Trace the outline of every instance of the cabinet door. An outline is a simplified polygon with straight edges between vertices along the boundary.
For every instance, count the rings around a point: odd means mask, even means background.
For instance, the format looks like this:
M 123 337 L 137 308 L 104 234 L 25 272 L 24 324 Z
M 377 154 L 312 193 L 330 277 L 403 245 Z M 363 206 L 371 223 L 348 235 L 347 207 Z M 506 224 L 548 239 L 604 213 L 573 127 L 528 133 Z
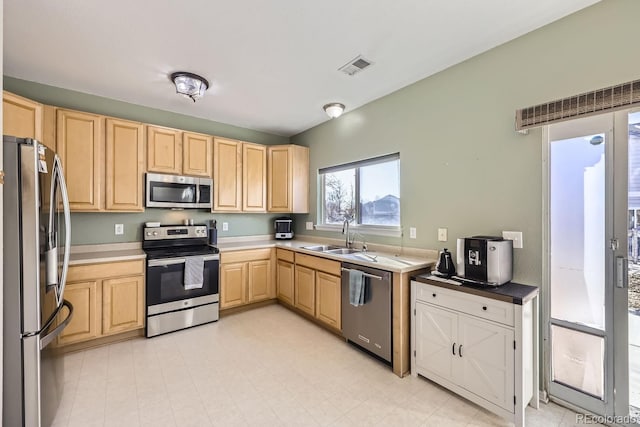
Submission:
M 213 138 L 207 135 L 185 132 L 183 135 L 183 162 L 182 173 L 185 175 L 191 175 L 207 177 L 212 177 L 213 147 Z
M 321 272 L 316 272 L 316 317 L 320 320 L 337 329 L 341 329 L 341 278 L 337 276 L 331 275 Z
M 127 277 L 103 280 L 102 287 L 102 321 L 103 327 L 102 331 L 104 335 L 142 328 L 144 325 L 144 276 Z
M 315 315 L 315 270 L 306 267 L 295 265 L 295 280 L 294 305 L 301 310 L 313 316 Z
M 271 291 L 272 285 L 272 269 L 270 260 L 259 260 L 255 261 L 248 262 L 248 302 L 254 302 L 262 300 L 269 299 L 272 293 Z
M 105 177 L 106 197 L 105 204 L 106 210 L 125 211 L 144 211 L 143 199 L 144 183 L 144 125 L 140 123 L 108 118 L 106 122 L 106 168 Z
M 292 212 L 292 180 L 291 176 L 292 170 L 290 146 L 276 146 L 268 148 L 268 210 L 271 212 Z
M 514 381 L 514 361 L 515 355 L 513 330 L 469 316 L 459 314 L 458 338 L 462 347 L 456 349 L 458 356 L 457 361 L 459 366 L 455 369 L 456 382 L 469 391 L 509 411 L 513 411 Z
M 96 115 L 61 109 L 57 111 L 57 150 L 62 162 L 70 204 L 71 210 L 82 211 L 98 211 L 104 208 L 102 200 L 104 152 L 103 139 L 103 117 Z
M 277 260 L 277 298 L 289 304 L 294 305 L 294 267 L 292 263 L 282 260 Z
M 172 174 L 182 174 L 182 132 L 174 129 L 151 126 L 147 126 L 147 170 L 151 172 L 167 173 Z
M 229 308 L 245 304 L 247 300 L 246 291 L 247 263 L 243 261 L 242 263 L 222 264 L 220 267 L 220 308 L 223 309 Z
M 214 211 L 241 211 L 242 207 L 242 159 L 241 142 L 219 138 L 214 138 Z
M 243 184 L 243 211 L 260 212 L 266 211 L 267 192 L 266 179 L 267 164 L 266 157 L 266 146 L 255 144 L 243 143 L 242 148 L 243 176 L 242 180 Z
M 428 304 L 416 303 L 415 324 L 416 329 L 415 336 L 416 367 L 421 371 L 430 372 L 450 381 L 454 380 L 454 368 L 458 358 L 457 354 L 459 342 L 457 340 L 457 314 Z
M 16 95 L 5 91 L 3 93 L 3 134 L 12 136 L 36 139 L 42 142 L 43 116 L 43 105 L 34 101 Z
M 96 281 L 87 281 L 83 282 L 68 283 L 65 289 L 64 298 L 72 304 L 74 308 L 73 316 L 70 322 L 64 329 L 59 336 L 59 344 L 63 345 L 98 338 L 101 334 L 101 296 L 99 292 L 99 283 Z

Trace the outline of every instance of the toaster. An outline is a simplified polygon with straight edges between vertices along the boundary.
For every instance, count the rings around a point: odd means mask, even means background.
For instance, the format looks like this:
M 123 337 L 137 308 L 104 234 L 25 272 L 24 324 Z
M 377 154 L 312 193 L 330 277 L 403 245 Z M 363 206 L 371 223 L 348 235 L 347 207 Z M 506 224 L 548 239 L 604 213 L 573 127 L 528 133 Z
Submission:
M 501 285 L 512 280 L 513 266 L 513 242 L 510 240 L 506 240 L 501 237 L 489 236 L 472 236 L 474 237 L 462 238 L 457 239 L 457 243 L 456 266 L 458 275 L 465 279 L 484 284 L 494 286 Z

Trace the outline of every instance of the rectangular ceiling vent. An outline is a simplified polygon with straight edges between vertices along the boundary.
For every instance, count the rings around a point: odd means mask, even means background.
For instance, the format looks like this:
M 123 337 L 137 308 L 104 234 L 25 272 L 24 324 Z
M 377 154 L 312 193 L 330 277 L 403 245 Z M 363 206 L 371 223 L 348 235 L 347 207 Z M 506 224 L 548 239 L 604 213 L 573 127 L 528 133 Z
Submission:
M 373 62 L 362 57 L 362 55 L 358 56 L 341 67 L 338 70 L 348 75 L 352 76 L 357 73 L 363 70 L 373 64 Z

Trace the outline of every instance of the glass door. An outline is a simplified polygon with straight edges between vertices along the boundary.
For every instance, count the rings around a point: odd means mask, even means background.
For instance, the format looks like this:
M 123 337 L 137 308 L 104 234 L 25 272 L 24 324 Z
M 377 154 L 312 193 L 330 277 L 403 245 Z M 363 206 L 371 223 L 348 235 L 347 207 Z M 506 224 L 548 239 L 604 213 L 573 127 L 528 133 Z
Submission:
M 605 422 L 623 425 L 639 425 L 640 401 L 640 110 L 613 113 L 551 125 L 548 129 L 547 159 L 546 245 L 547 251 L 545 273 L 547 280 L 549 328 L 546 332 L 547 343 L 545 358 L 548 389 L 550 396 L 604 417 Z
M 613 115 L 609 114 L 551 125 L 548 130 L 548 138 L 547 263 L 547 275 L 549 283 L 549 317 L 547 371 L 550 395 L 599 415 L 613 414 L 613 332 L 612 291 L 614 258 L 613 201 Z

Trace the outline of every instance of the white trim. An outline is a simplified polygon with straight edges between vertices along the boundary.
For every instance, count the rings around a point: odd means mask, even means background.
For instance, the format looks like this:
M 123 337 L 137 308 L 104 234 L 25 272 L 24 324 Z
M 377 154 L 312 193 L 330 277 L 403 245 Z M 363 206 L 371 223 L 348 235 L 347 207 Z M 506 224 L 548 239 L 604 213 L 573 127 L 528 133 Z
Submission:
M 363 235 L 371 235 L 391 237 L 402 237 L 403 232 L 401 227 L 382 227 L 363 225 L 350 225 L 349 230 Z M 314 226 L 315 230 L 342 233 L 342 225 L 315 224 Z

